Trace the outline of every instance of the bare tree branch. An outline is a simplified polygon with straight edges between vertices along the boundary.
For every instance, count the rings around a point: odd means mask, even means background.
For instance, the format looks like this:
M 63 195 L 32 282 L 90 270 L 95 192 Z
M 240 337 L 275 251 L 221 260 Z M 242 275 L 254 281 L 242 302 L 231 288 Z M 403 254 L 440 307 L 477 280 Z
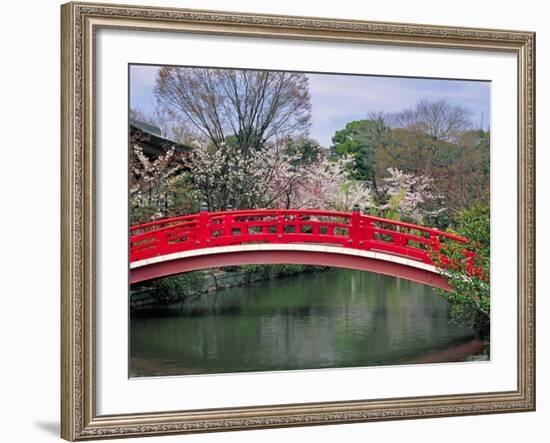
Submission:
M 291 135 L 302 135 L 308 132 L 311 120 L 311 107 L 307 76 L 299 73 L 198 68 L 163 67 L 159 72 L 155 89 L 155 94 L 159 103 L 201 133 L 213 144 L 219 147 L 231 136 L 235 136 L 239 149 L 245 151 L 256 148 L 276 139 Z

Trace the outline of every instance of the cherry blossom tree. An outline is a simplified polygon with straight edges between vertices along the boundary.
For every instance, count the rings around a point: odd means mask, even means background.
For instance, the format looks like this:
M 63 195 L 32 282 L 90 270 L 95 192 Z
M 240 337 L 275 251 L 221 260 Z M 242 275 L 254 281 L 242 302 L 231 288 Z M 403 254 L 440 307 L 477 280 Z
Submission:
M 144 155 L 140 146 L 135 145 L 133 151 L 130 190 L 132 209 L 132 218 L 138 221 L 157 219 L 175 213 L 185 213 L 191 210 L 196 210 L 195 205 L 184 205 L 177 197 L 183 169 L 189 170 L 189 182 L 193 189 L 186 189 L 186 194 L 199 193 L 193 200 L 203 200 L 210 212 L 231 209 L 266 208 L 274 207 L 292 209 L 329 209 L 341 211 L 350 211 L 354 205 L 374 207 L 373 192 L 365 182 L 350 179 L 348 174 L 351 157 L 343 157 L 333 160 L 324 155 L 306 163 L 300 162 L 299 154 L 289 155 L 284 146 L 272 145 L 244 153 L 236 146 L 226 143 L 217 147 L 194 142 L 194 146 L 188 157 L 178 157 L 172 149 L 153 160 Z M 445 209 L 440 204 L 440 198 L 434 191 L 433 180 L 425 175 L 407 174 L 395 168 L 388 168 L 389 176 L 382 181 L 381 188 L 385 197 L 378 209 L 386 211 L 386 215 L 393 218 L 407 218 L 422 222 L 423 217 L 436 215 Z
M 177 177 L 183 166 L 176 155 L 173 147 L 164 154 L 153 159 L 148 158 L 143 152 L 142 147 L 134 143 L 130 164 L 130 197 L 132 222 L 140 222 L 162 218 L 167 214 Z
M 353 160 L 349 157 L 344 157 L 335 161 L 322 157 L 298 168 L 280 168 L 275 176 L 274 188 L 277 195 L 277 206 L 285 208 L 332 209 L 350 211 L 355 204 L 366 205 L 371 205 L 371 191 L 365 183 L 348 179 L 348 165 Z
M 421 222 L 424 217 L 429 216 L 435 216 L 446 209 L 440 205 L 434 205 L 442 199 L 434 190 L 434 183 L 431 177 L 424 175 L 407 174 L 400 170 L 395 168 L 388 168 L 389 176 L 383 180 L 382 190 L 385 195 L 385 203 L 379 205 L 379 209 L 389 211 L 388 215 L 401 218 L 403 216 Z
M 270 206 L 273 201 L 271 186 L 276 172 L 289 166 L 289 160 L 276 148 L 269 149 L 265 147 L 252 151 L 244 152 L 237 146 L 227 143 L 222 143 L 218 146 L 208 146 L 196 141 L 188 160 L 189 168 L 192 174 L 193 182 L 202 195 L 209 211 L 225 210 L 229 208 L 240 209 Z
M 194 183 L 201 193 L 210 212 L 216 210 L 277 207 L 282 208 L 297 208 L 351 210 L 354 204 L 367 205 L 371 203 L 370 189 L 363 183 L 348 179 L 348 163 L 352 160 L 346 157 L 333 161 L 324 156 L 320 156 L 316 160 L 305 163 L 300 161 L 299 154 L 288 154 L 284 146 L 272 145 L 244 153 L 236 147 L 226 143 L 216 147 L 208 147 L 196 141 L 189 159 L 189 165 Z

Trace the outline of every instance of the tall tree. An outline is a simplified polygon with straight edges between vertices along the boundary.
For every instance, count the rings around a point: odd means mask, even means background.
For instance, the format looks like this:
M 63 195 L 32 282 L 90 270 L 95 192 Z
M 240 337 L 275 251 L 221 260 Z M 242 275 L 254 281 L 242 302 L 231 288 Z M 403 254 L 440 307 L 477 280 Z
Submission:
M 345 128 L 337 131 L 332 139 L 333 144 L 331 148 L 331 152 L 334 157 L 338 158 L 350 155 L 353 159 L 351 174 L 354 179 L 368 182 L 376 193 L 377 188 L 375 168 L 376 162 L 376 148 L 384 138 L 389 129 L 382 118 L 353 121 L 346 124 Z
M 393 115 L 392 127 L 397 127 L 410 129 L 419 131 L 435 139 L 446 141 L 455 141 L 460 134 L 470 128 L 472 124 L 470 118 L 471 112 L 462 106 L 451 104 L 446 99 L 433 101 L 423 99 L 417 102 L 415 106 Z
M 315 140 L 308 138 L 301 138 L 294 140 L 290 139 L 286 144 L 285 153 L 287 156 L 292 157 L 291 164 L 298 166 L 304 164 L 309 164 L 317 160 L 319 157 L 324 155 L 324 151 Z
M 456 144 L 432 138 L 422 132 L 401 128 L 396 128 L 387 132 L 386 136 L 376 149 L 376 173 L 378 177 L 384 176 L 388 168 L 396 168 L 408 173 L 421 174 L 428 174 L 435 177 L 443 170 L 447 169 L 455 160 L 460 153 L 460 149 Z
M 311 118 L 311 107 L 307 76 L 299 73 L 200 68 L 165 67 L 159 70 L 155 88 L 155 94 L 159 103 L 196 129 L 209 143 L 218 148 L 227 142 L 228 137 L 233 137 L 238 151 L 256 150 L 268 142 L 282 139 L 291 135 L 305 134 L 309 129 Z
M 475 202 L 489 206 L 490 188 L 490 133 L 480 130 L 466 132 L 461 136 L 456 149 L 459 154 L 437 179 L 438 186 L 445 198 L 448 207 L 453 215 L 457 215 L 464 209 L 470 206 Z

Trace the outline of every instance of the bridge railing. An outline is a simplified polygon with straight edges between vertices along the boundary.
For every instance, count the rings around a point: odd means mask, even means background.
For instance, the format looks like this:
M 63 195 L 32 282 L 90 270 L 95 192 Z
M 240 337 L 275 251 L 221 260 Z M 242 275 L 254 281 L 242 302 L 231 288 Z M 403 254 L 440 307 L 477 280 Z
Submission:
M 132 262 L 158 256 L 195 249 L 256 243 L 300 243 L 329 245 L 392 254 L 432 264 L 433 252 L 439 251 L 442 242 L 450 241 L 464 244 L 469 242 L 465 238 L 434 229 L 403 222 L 361 214 L 358 210 L 350 213 L 330 211 L 264 209 L 266 210 L 240 210 L 220 212 L 207 212 L 155 221 L 130 227 L 130 258 Z M 468 256 L 467 260 L 472 260 L 474 256 Z

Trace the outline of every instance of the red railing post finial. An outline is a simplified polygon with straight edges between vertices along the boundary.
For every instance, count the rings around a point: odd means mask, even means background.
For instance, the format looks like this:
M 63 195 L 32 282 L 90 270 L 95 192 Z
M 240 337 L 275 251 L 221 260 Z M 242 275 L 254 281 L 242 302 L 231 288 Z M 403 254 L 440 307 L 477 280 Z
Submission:
M 370 209 L 367 205 L 364 210 L 364 214 L 366 214 L 362 217 L 361 232 L 361 239 L 364 243 L 368 243 L 374 239 L 374 228 L 375 228 L 373 220 L 370 215 Z

